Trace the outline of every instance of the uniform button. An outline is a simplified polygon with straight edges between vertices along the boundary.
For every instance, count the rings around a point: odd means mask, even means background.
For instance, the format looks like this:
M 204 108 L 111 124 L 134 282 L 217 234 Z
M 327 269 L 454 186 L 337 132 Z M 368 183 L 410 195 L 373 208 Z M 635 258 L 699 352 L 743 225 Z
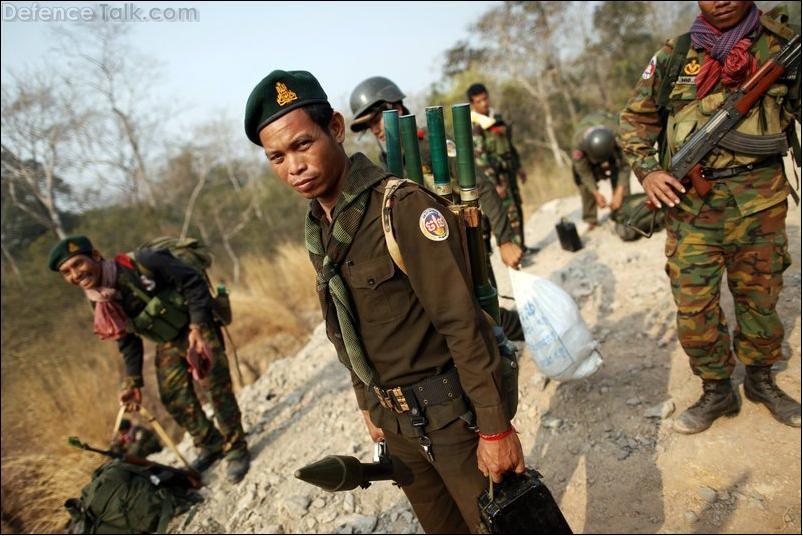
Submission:
M 368 284 L 372 286 L 375 284 L 375 279 L 371 278 L 368 279 Z

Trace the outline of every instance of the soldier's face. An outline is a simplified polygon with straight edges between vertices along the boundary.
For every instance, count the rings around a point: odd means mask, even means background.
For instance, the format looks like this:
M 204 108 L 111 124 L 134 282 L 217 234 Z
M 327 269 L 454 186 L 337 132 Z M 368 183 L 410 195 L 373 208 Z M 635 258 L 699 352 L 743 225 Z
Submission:
M 314 123 L 303 109 L 296 109 L 269 124 L 260 131 L 260 139 L 269 161 L 274 171 L 282 180 L 307 199 L 326 198 L 337 194 L 338 187 L 348 160 L 342 148 L 345 135 L 345 123 L 342 115 L 336 112 L 331 120 L 328 132 Z
M 698 4 L 704 18 L 713 26 L 719 30 L 723 31 L 731 28 L 735 26 L 743 19 L 750 9 L 753 3 L 752 1 L 699 1 Z
M 489 97 L 487 93 L 483 93 L 478 95 L 472 96 L 470 104 L 472 109 L 477 112 L 484 115 L 488 114 L 490 110 L 490 102 Z
M 100 257 L 95 251 L 97 259 L 86 255 L 76 255 L 63 262 L 59 267 L 59 271 L 65 280 L 69 283 L 84 289 L 91 289 L 96 288 L 101 285 L 102 272 L 101 265 L 99 261 Z

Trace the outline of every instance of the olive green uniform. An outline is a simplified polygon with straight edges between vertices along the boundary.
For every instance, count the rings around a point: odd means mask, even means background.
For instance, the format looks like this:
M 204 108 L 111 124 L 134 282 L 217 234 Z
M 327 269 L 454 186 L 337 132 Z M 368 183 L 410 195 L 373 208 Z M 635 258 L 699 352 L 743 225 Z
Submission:
M 598 190 L 597 183 L 603 180 L 610 180 L 613 192 L 620 184 L 623 188 L 625 197 L 630 194 L 630 176 L 631 170 L 619 146 L 615 145 L 613 153 L 608 160 L 594 164 L 583 150 L 582 145 L 584 136 L 588 129 L 598 126 L 605 126 L 616 132 L 615 120 L 598 113 L 582 118 L 573 136 L 572 163 L 572 172 L 574 181 L 580 191 L 582 208 L 582 220 L 590 224 L 597 224 L 597 207 L 594 193 Z
M 370 412 L 371 420 L 384 431 L 391 455 L 411 470 L 412 478 L 401 485 L 426 532 L 462 533 L 480 530 L 477 498 L 488 480 L 478 471 L 476 453 L 479 438 L 470 425 L 476 424 L 483 433 L 492 434 L 508 430 L 510 423 L 500 392 L 501 362 L 494 338 L 472 291 L 456 217 L 415 184 L 407 183 L 396 192 L 392 218 L 396 238 L 409 275 L 405 275 L 394 263 L 388 251 L 381 222 L 381 209 L 387 173 L 359 153 L 352 157 L 346 187 L 333 212 L 334 223 L 328 223 L 319 204 L 313 200 L 308 218 L 320 226 L 321 238 L 329 256 L 330 244 L 343 234 L 341 199 L 354 197 L 348 186 L 358 183 L 372 183 L 365 210 L 344 259 L 337 268 L 348 290 L 357 332 L 367 360 L 377 375 L 377 386 L 385 392 L 397 386 L 411 386 L 456 368 L 464 395 L 439 404 L 428 405 L 424 410 L 427 421 L 425 432 L 432 442 L 433 461 L 428 461 L 419 443 L 419 434 L 411 423 L 410 412 L 398 413 L 384 406 L 352 369 L 352 379 L 359 408 Z M 345 338 L 338 329 L 338 318 L 325 300 L 322 304 L 329 337 L 342 357 Z M 421 224 L 424 214 L 439 211 L 448 229 L 445 239 L 428 237 Z
M 712 192 L 704 198 L 692 189 L 682 196 L 679 206 L 667 209 L 666 269 L 678 310 L 677 324 L 680 343 L 688 355 L 694 373 L 706 380 L 730 378 L 735 362 L 726 320 L 720 306 L 720 284 L 725 270 L 734 299 L 737 322 L 733 337 L 733 348 L 738 359 L 747 365 L 770 365 L 780 359 L 784 330 L 775 308 L 782 286 L 782 273 L 790 264 L 785 226 L 789 189 L 780 156 L 742 153 L 718 147 L 702 160 L 702 166 L 710 170 L 720 170 L 753 164 L 754 170 L 744 169 L 733 177 L 711 180 Z M 706 121 L 724 99 L 728 91 L 720 84 L 701 100 L 696 97 L 695 76 L 682 76 L 697 71 L 704 61 L 704 53 L 691 47 L 681 59 L 684 66 L 675 84 L 670 86 L 666 107 L 659 107 L 660 92 L 678 38 L 668 41 L 655 55 L 636 86 L 635 92 L 620 116 L 620 143 L 639 180 L 655 170 L 668 168 L 669 159 L 692 133 Z M 741 133 L 764 136 L 781 133 L 800 118 L 799 81 L 782 80 L 771 87 L 736 128 Z M 778 51 L 789 36 L 789 31 L 778 21 L 783 8 L 777 8 L 762 16 L 760 29 L 752 34 L 750 51 L 761 65 Z M 665 138 L 662 155 L 653 147 L 660 138 Z

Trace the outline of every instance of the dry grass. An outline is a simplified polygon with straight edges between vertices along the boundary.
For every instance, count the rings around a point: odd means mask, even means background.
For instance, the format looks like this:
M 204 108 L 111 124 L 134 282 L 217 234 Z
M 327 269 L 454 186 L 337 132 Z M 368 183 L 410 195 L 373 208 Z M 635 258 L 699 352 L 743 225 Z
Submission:
M 525 219 L 542 205 L 550 200 L 562 197 L 578 195 L 578 190 L 572 179 L 572 173 L 569 167 L 562 169 L 557 168 L 552 162 L 528 169 L 528 179 L 526 183 L 520 186 L 523 204 Z
M 122 375 L 122 362 L 113 343 L 99 341 L 92 334 L 92 320 L 85 303 L 77 303 L 73 309 L 53 311 L 59 318 L 56 328 L 47 333 L 3 332 L 3 347 L 18 350 L 4 352 L 2 362 L 2 498 L 3 532 L 62 532 L 68 517 L 62 503 L 68 498 L 78 496 L 82 487 L 88 482 L 92 471 L 102 460 L 96 455 L 80 452 L 67 445 L 67 437 L 74 434 L 97 447 L 107 447 L 118 407 L 116 399 Z M 271 259 L 255 256 L 243 259 L 244 284 L 231 290 L 234 319 L 231 332 L 240 348 L 251 346 L 261 349 L 252 353 L 255 360 L 274 359 L 263 350 L 265 340 L 282 340 L 269 345 L 285 355 L 297 350 L 306 342 L 309 332 L 308 314 L 318 308 L 314 287 L 314 274 L 303 246 L 286 244 L 279 247 Z M 144 403 L 177 440 L 181 432 L 159 402 L 152 360 L 152 345 L 146 344 Z M 264 371 L 264 362 L 250 365 L 253 370 Z

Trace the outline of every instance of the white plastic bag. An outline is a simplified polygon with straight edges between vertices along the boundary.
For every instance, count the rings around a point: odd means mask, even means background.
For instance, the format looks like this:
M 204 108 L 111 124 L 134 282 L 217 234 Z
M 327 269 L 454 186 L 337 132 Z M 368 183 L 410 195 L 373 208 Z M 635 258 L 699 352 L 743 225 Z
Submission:
M 559 381 L 576 380 L 588 377 L 596 371 L 602 363 L 602 357 L 598 350 L 598 343 L 593 338 L 579 311 L 578 307 L 570 295 L 557 285 L 547 279 L 520 271 L 509 269 L 512 286 L 527 345 L 539 370 L 548 377 Z

